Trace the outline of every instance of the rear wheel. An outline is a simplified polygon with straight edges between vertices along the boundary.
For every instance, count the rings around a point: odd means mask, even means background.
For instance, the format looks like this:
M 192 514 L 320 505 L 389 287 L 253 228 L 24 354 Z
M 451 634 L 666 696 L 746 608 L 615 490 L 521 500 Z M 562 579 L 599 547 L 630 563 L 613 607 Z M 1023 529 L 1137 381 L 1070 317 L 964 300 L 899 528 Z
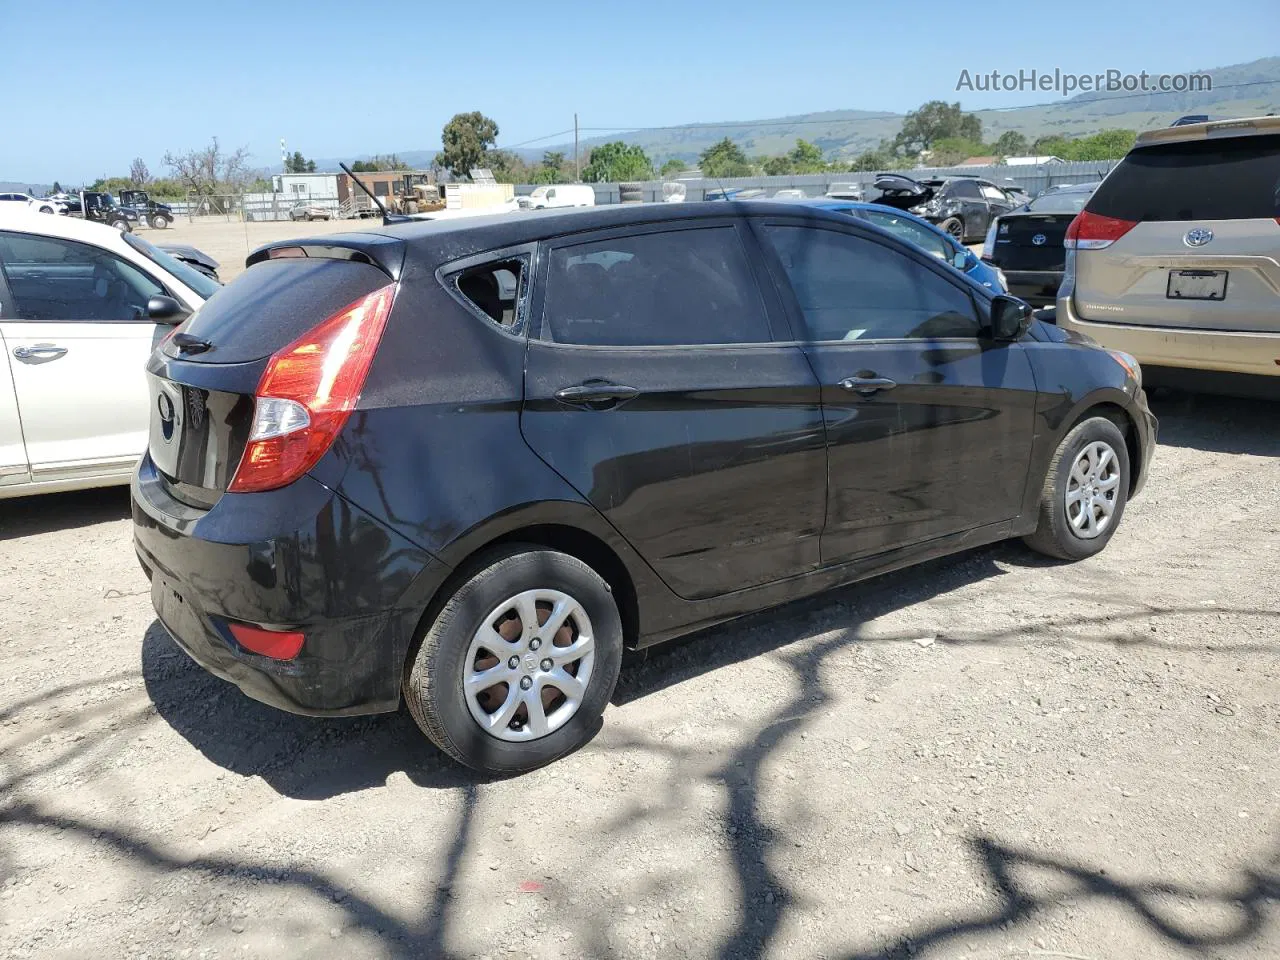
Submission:
M 951 217 L 942 221 L 938 226 L 956 240 L 962 243 L 964 242 L 964 228 L 963 223 L 959 218 Z
M 582 746 L 595 734 L 618 677 L 622 652 L 622 624 L 608 584 L 590 567 L 570 555 L 529 545 L 512 545 L 483 558 L 476 572 L 456 590 L 424 633 L 420 647 L 407 672 L 404 692 L 411 714 L 429 738 L 454 759 L 489 774 L 519 773 L 540 767 Z
M 1038 528 L 1024 541 L 1034 550 L 1059 559 L 1076 561 L 1099 553 L 1107 544 L 1120 523 L 1126 505 L 1130 479 L 1130 463 L 1124 436 L 1115 423 L 1104 417 L 1092 417 L 1076 425 L 1063 440 L 1051 460 L 1041 493 Z
M 131 232 L 128 221 L 124 219 L 114 219 L 110 221 L 110 226 L 114 229 L 120 230 L 124 232 Z

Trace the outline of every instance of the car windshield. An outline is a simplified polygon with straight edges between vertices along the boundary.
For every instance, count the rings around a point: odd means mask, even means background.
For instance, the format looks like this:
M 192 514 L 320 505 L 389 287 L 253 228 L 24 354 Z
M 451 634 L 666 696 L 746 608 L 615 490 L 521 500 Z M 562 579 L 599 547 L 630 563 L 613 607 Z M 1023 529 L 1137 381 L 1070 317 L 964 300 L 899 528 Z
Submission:
M 222 287 L 218 282 L 171 256 L 133 233 L 125 233 L 124 240 L 132 247 L 175 277 L 206 300 Z
M 1028 207 L 1029 211 L 1039 213 L 1077 213 L 1081 211 L 1091 195 L 1093 191 L 1085 191 L 1058 191 L 1047 193 L 1032 201 Z
M 538 198 L 545 198 L 549 189 L 545 186 L 539 186 L 534 189 L 530 195 L 531 197 Z

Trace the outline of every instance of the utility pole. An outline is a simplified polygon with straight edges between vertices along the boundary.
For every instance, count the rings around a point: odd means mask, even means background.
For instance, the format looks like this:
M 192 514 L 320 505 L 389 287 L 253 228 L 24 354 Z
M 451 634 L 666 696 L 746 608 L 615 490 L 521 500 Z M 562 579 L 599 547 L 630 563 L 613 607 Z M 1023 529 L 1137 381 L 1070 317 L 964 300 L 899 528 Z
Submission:
M 579 152 L 579 124 L 577 112 L 574 113 L 574 145 L 575 167 L 575 182 L 581 182 L 581 170 Z
M 288 163 L 285 139 L 282 137 L 280 142 L 282 154 L 282 173 L 288 173 Z

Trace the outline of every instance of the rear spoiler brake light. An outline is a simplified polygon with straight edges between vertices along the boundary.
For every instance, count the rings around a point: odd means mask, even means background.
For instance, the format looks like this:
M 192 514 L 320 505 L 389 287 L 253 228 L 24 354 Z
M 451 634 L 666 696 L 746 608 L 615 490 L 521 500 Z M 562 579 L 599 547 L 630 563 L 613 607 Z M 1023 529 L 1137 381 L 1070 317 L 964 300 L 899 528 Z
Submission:
M 405 256 L 405 243 L 398 238 L 377 234 L 354 234 L 321 239 L 284 241 L 266 245 L 250 253 L 245 262 L 246 269 L 268 260 L 300 258 L 337 260 L 367 264 L 379 269 L 393 281 L 400 281 Z

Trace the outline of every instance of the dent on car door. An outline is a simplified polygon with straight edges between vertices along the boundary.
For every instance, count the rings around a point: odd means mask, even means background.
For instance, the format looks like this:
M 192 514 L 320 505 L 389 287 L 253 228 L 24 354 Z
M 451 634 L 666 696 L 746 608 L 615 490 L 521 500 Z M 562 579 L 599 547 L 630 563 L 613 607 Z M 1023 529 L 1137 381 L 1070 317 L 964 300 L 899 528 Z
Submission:
M 824 563 L 846 561 L 1012 519 L 1021 507 L 1030 453 L 1036 390 L 1029 362 L 1021 344 L 992 341 L 984 335 L 984 324 L 965 282 L 922 256 L 856 233 L 772 220 L 759 228 L 776 255 L 773 265 L 792 312 L 792 325 L 806 332 L 806 349 L 820 381 L 829 446 L 829 502 L 821 554 Z
M 101 248 L 59 238 L 0 232 L 0 254 L 12 303 L 12 317 L 3 321 L 4 338 L 33 481 L 111 474 L 126 470 L 145 448 L 149 416 L 149 402 L 142 367 L 162 329 L 146 318 L 146 301 L 165 289 L 135 266 Z
M 534 311 L 542 320 L 529 343 L 521 427 L 528 444 L 611 522 L 675 593 L 688 599 L 710 597 L 815 569 L 827 495 L 825 438 L 817 384 L 801 348 L 775 343 L 772 323 L 778 320 L 774 290 L 761 290 L 751 265 L 751 239 L 732 219 L 673 228 L 629 230 L 554 243 L 544 252 Z

